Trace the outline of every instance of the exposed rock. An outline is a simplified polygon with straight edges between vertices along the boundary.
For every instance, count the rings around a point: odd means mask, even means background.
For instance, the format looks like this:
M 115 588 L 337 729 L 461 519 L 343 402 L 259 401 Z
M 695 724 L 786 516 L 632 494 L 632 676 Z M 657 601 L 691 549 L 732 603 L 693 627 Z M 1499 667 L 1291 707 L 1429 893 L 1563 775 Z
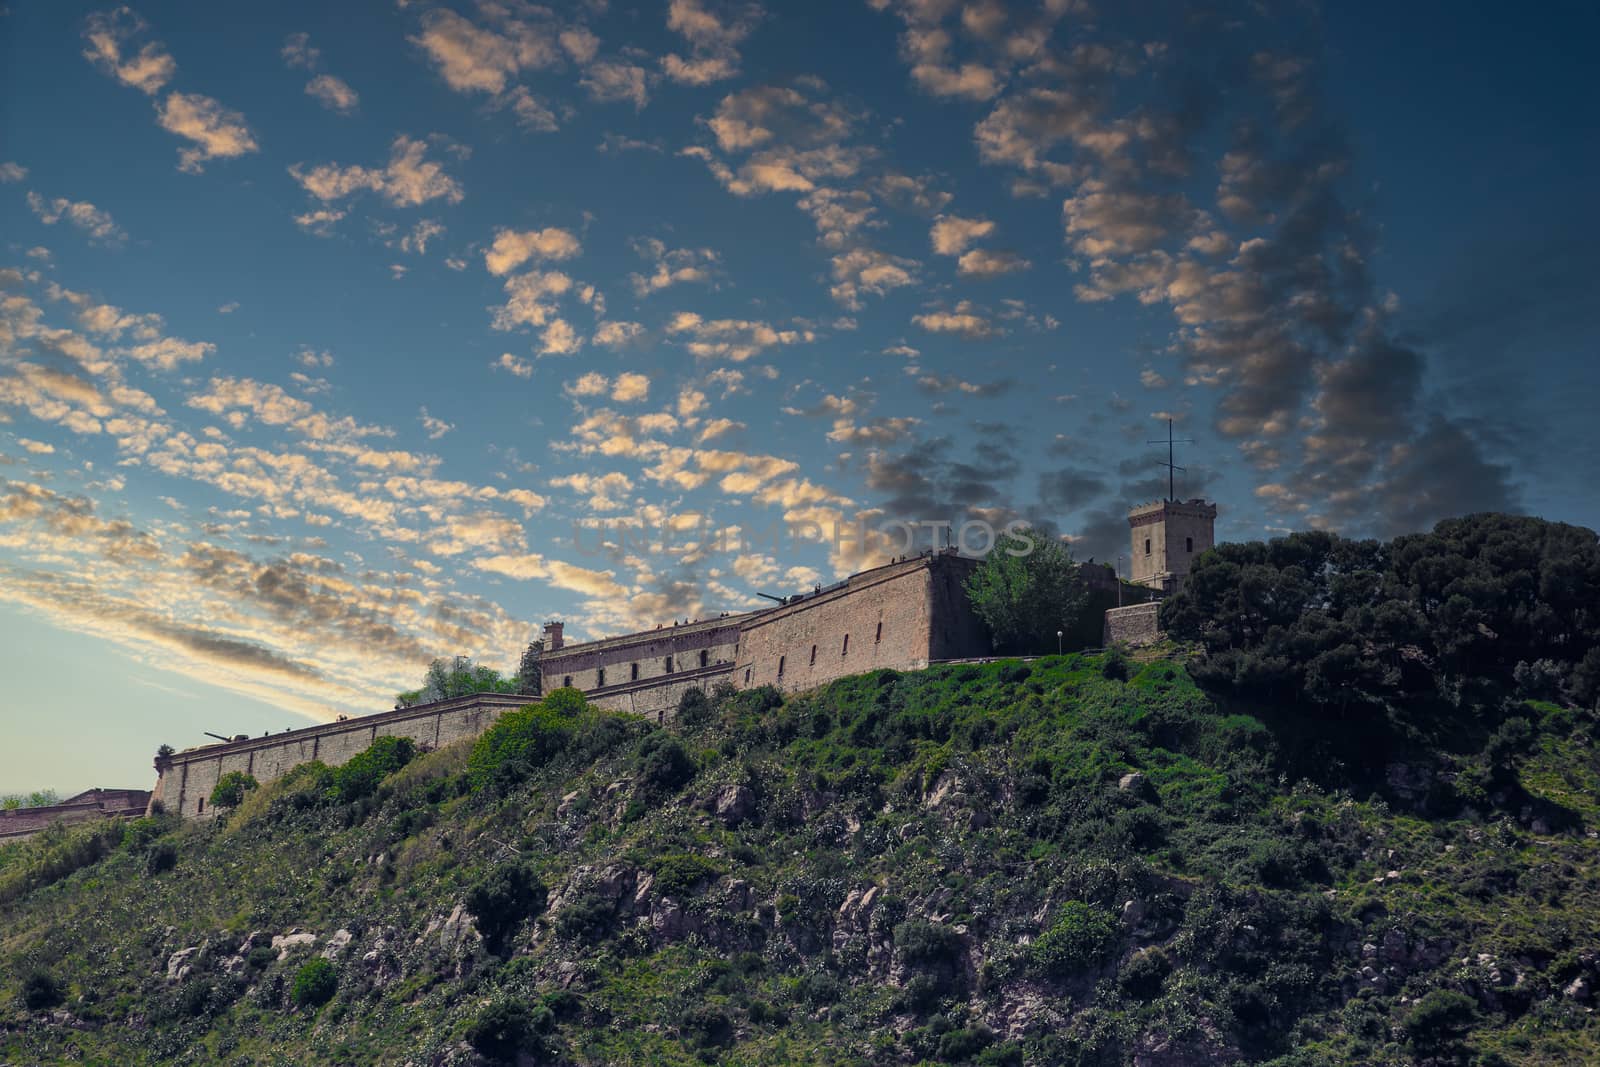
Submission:
M 1587 977 L 1580 975 L 1564 988 L 1563 993 L 1569 999 L 1580 1001 L 1589 1001 L 1592 996 L 1592 987 Z
M 190 959 L 201 951 L 204 945 L 198 945 L 180 950 L 172 954 L 167 961 L 166 977 L 170 981 L 182 981 L 193 969 Z
M 718 789 L 711 799 L 711 811 L 728 826 L 735 826 L 747 820 L 754 814 L 756 807 L 756 798 L 753 790 L 742 784 L 727 784 Z
M 321 955 L 330 960 L 336 958 L 353 939 L 353 935 L 349 930 L 341 928 L 330 936 Z
M 297 928 L 285 935 L 275 935 L 271 940 L 271 947 L 278 952 L 277 960 L 282 961 L 296 948 L 303 946 L 309 947 L 317 941 L 317 937 L 314 933 L 304 932 Z
M 1134 1052 L 1132 1060 L 1134 1067 L 1220 1067 L 1237 1063 L 1240 1058 L 1240 1051 L 1225 1039 L 1209 1019 L 1200 1019 L 1199 1033 L 1178 1039 L 1164 1031 L 1157 1030 L 1147 1033 L 1140 1038 Z
M 565 819 L 573 810 L 581 796 L 581 791 L 575 790 L 564 795 L 561 800 L 556 813 L 557 819 Z
M 455 951 L 467 946 L 470 941 L 481 940 L 481 936 L 464 904 L 457 904 L 440 929 L 441 946 L 448 950 Z
M 1142 792 L 1147 782 L 1146 776 L 1139 772 L 1131 772 L 1121 776 L 1118 782 L 1118 787 L 1121 791 L 1138 793 Z
M 1121 917 L 1124 924 L 1130 927 L 1137 927 L 1143 922 L 1148 910 L 1144 902 L 1137 900 L 1129 900 L 1124 903 L 1121 913 Z

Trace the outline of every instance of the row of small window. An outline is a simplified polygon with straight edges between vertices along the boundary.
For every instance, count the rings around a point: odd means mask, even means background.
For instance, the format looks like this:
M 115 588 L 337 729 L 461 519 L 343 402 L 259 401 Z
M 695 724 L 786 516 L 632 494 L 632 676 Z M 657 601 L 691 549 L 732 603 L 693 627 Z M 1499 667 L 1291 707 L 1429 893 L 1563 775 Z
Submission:
M 1191 555 L 1194 551 L 1193 537 L 1185 537 L 1185 551 Z M 1144 550 L 1146 555 L 1150 555 L 1152 551 L 1152 541 L 1148 537 L 1145 542 Z
M 606 685 L 606 672 L 604 668 L 599 668 L 597 672 L 595 687 L 600 688 Z M 664 673 L 671 674 L 675 672 L 674 656 L 665 656 Z M 640 677 L 640 666 L 637 662 L 630 665 L 630 681 L 637 681 Z M 709 665 L 709 653 L 701 650 L 698 654 L 698 665 L 703 668 Z M 571 687 L 573 682 L 573 676 L 563 676 L 563 687 Z
M 848 655 L 850 643 L 850 634 L 845 634 L 842 641 L 841 656 Z M 780 656 L 777 672 L 778 678 L 785 674 L 786 656 Z M 810 665 L 814 666 L 817 660 L 818 646 L 813 644 L 810 651 Z M 881 621 L 877 624 L 874 641 L 877 643 L 882 641 L 883 625 Z M 746 674 L 746 683 L 748 684 L 751 670 L 747 669 Z

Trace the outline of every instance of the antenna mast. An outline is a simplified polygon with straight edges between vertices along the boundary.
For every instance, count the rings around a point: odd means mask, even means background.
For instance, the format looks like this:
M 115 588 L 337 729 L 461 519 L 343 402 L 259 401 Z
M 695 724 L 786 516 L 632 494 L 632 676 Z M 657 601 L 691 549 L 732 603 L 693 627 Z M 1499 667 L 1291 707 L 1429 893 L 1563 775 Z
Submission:
M 1169 472 L 1169 492 L 1167 498 L 1169 502 L 1175 501 L 1175 473 L 1187 469 L 1175 465 L 1174 447 L 1175 443 L 1194 443 L 1193 439 L 1175 439 L 1173 435 L 1173 419 L 1168 418 L 1168 437 L 1164 442 L 1160 440 L 1151 440 L 1146 442 L 1150 444 L 1157 444 L 1164 443 L 1168 444 L 1169 452 L 1168 461 L 1163 465 L 1167 467 Z

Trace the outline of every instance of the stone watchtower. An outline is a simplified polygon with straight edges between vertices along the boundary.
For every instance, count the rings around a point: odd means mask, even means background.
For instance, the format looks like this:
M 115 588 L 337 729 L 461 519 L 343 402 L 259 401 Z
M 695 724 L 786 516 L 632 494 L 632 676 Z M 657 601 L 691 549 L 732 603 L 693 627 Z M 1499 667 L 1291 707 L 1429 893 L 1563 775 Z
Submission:
M 1187 501 L 1165 500 L 1136 506 L 1129 510 L 1128 519 L 1131 530 L 1131 582 L 1171 593 L 1177 592 L 1190 570 L 1192 562 L 1198 555 L 1214 545 L 1214 522 L 1217 512 L 1216 505 L 1197 498 Z

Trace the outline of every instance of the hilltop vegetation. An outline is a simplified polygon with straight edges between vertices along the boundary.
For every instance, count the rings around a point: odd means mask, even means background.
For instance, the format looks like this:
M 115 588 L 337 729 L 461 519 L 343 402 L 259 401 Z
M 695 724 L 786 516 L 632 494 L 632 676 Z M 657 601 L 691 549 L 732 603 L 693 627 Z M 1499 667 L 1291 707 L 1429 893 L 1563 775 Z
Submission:
M 1594 710 L 1508 695 L 1526 729 L 1484 746 L 1392 746 L 1406 764 L 1286 773 L 1297 737 L 1285 712 L 1228 689 L 1218 701 L 1196 686 L 1178 652 L 1137 662 L 1117 653 L 861 675 L 787 701 L 770 689 L 686 696 L 676 731 L 587 707 L 575 691 L 557 691 L 473 743 L 425 754 L 378 752 L 354 775 L 312 765 L 248 792 L 223 820 L 179 825 L 165 818 L 50 835 L 0 852 L 0 1061 L 142 1063 L 570 1063 L 1211 1065 L 1595 1063 L 1600 1057 L 1590 991 L 1600 978 L 1599 765 Z

